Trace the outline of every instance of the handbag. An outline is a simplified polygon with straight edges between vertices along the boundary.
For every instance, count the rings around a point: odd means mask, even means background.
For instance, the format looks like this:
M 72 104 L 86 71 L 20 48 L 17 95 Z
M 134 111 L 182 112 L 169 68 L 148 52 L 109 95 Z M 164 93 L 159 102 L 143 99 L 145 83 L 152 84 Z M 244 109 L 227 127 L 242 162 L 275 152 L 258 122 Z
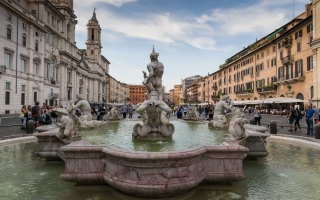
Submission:
M 24 114 L 22 112 L 19 117 L 21 119 L 25 118 L 24 117 Z
M 259 114 L 258 114 L 260 119 L 262 119 L 261 115 Z

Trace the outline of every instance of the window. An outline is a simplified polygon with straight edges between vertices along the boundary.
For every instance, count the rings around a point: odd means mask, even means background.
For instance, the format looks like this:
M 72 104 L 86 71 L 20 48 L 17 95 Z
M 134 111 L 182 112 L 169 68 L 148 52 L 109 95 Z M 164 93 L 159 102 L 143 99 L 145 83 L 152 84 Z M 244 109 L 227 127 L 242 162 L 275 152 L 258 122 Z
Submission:
M 31 13 L 32 15 L 36 15 L 36 10 L 32 10 Z
M 34 92 L 34 102 L 37 101 L 37 92 Z
M 307 69 L 308 71 L 313 69 L 313 56 L 309 56 L 308 58 L 307 56 Z
M 46 33 L 46 42 L 49 42 L 49 35 L 50 34 Z
M 268 69 L 270 65 L 268 64 L 270 64 L 268 59 L 267 61 L 267 67 Z
M 24 35 L 22 38 L 22 44 L 25 48 L 26 46 L 26 37 Z
M 26 70 L 26 60 L 22 59 L 21 62 L 21 72 L 24 72 L 25 74 Z
M 25 103 L 25 93 L 21 93 L 21 105 L 24 105 Z
M 302 29 L 300 30 L 299 31 L 295 33 L 295 38 L 296 40 L 302 37 Z
M 273 58 L 271 61 L 271 67 L 277 66 L 276 65 L 276 58 Z
M 257 61 L 259 58 L 259 54 L 257 54 L 256 58 L 257 56 Z
M 12 20 L 12 17 L 10 13 L 7 13 L 7 20 L 10 21 Z
M 34 75 L 38 75 L 39 66 L 38 63 L 34 63 L 33 73 Z
M 68 72 L 67 77 L 67 82 L 70 83 L 71 81 L 71 72 Z
M 55 66 L 55 62 L 53 58 L 49 61 L 51 62 L 47 64 L 47 79 L 52 80 L 58 81 L 58 67 Z
M 94 29 L 92 27 L 91 32 L 91 40 L 94 40 Z
M 93 50 L 91 50 L 91 54 L 93 54 Z
M 272 48 L 272 52 L 275 53 L 276 51 L 276 46 L 273 46 Z
M 6 54 L 6 68 L 10 68 L 11 66 L 11 54 L 7 53 Z
M 280 55 L 280 59 L 284 58 L 283 57 L 283 52 L 281 50 Z
M 5 86 L 6 90 L 10 90 L 11 86 L 11 83 L 10 82 L 6 82 L 6 88 Z
M 313 40 L 313 38 L 312 34 L 309 38 L 309 42 L 310 44 Z
M 301 50 L 301 42 L 298 42 L 297 45 L 297 52 L 300 52 Z
M 35 51 L 39 52 L 38 51 L 38 42 L 35 42 Z
M 309 24 L 307 27 L 307 33 L 314 31 L 313 30 L 313 24 Z
M 26 25 L 27 24 L 23 23 L 23 29 L 26 30 Z
M 10 103 L 10 92 L 5 92 L 5 105 L 9 105 Z
M 25 92 L 25 85 L 21 85 L 21 91 L 24 92 Z
M 11 40 L 11 35 L 12 37 L 11 33 L 12 35 L 11 31 L 13 31 L 9 28 L 7 28 L 7 39 Z
M 303 69 L 303 61 L 301 58 L 299 61 L 298 59 L 295 63 L 295 69 L 296 75 L 295 73 L 296 77 L 301 77 L 303 72 L 302 73 Z
M 284 68 L 283 67 L 279 67 L 278 70 L 278 76 L 279 78 L 283 78 L 284 76 Z
M 269 49 L 267 49 L 266 52 L 267 55 L 269 55 Z
M 261 52 L 261 58 L 265 57 L 264 56 L 264 52 Z
M 40 36 L 39 35 L 37 31 L 35 33 L 36 37 Z

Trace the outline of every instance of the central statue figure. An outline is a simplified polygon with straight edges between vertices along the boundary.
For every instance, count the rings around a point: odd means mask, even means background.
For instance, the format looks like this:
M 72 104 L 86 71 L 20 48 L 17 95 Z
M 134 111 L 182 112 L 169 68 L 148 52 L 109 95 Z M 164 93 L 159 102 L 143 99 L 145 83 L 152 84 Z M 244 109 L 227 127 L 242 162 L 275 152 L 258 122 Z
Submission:
M 158 59 L 159 53 L 156 53 L 154 49 L 153 47 L 153 50 L 150 56 L 151 61 L 147 66 L 149 73 L 148 77 L 145 71 L 143 71 L 144 77 L 143 85 L 145 85 L 149 95 L 151 92 L 152 91 L 157 91 L 160 100 L 163 100 L 162 78 L 162 76 L 164 72 L 164 67 L 162 63 L 158 61 Z
M 173 124 L 170 123 L 168 118 L 166 117 L 166 113 L 172 112 L 171 108 L 163 101 L 162 76 L 164 72 L 164 67 L 162 63 L 157 60 L 159 54 L 155 52 L 153 47 L 153 51 L 150 55 L 151 62 L 147 66 L 149 72 L 149 76 L 143 71 L 144 75 L 144 79 L 143 84 L 147 87 L 148 96 L 147 100 L 137 107 L 136 111 L 142 115 L 143 121 L 143 125 L 138 123 L 134 126 L 132 136 L 135 138 L 139 138 L 143 140 L 154 141 L 158 141 L 171 139 L 175 129 Z

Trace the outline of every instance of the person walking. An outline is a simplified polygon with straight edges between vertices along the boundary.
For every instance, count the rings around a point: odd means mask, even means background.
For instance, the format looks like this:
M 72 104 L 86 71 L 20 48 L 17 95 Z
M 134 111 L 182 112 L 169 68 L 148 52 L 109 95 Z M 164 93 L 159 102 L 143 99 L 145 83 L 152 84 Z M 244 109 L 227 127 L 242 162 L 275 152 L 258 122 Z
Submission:
M 299 122 L 301 118 L 302 120 L 302 115 L 300 110 L 299 110 L 297 106 L 295 110 L 296 110 L 295 124 L 294 122 L 295 129 L 294 130 L 294 131 L 298 131 L 297 130 L 298 127 L 300 132 L 301 132 L 301 128 Z
M 176 116 L 177 107 L 174 105 L 173 110 L 174 116 Z
M 314 120 L 314 124 L 317 124 L 319 121 L 319 109 L 315 106 L 317 105 L 313 105 L 313 109 L 315 112 Z
M 129 119 L 132 119 L 133 109 L 131 105 L 128 105 L 128 109 Z
M 127 107 L 128 106 L 124 104 L 122 108 L 122 110 L 123 118 L 126 119 L 126 115 L 128 110 Z
M 296 112 L 290 104 L 290 108 L 289 113 L 287 117 L 290 127 L 291 128 L 287 131 L 293 132 L 294 124 L 294 122 L 296 118 Z
M 255 123 L 259 125 L 260 127 L 261 123 L 260 122 L 261 118 L 260 111 L 258 107 L 255 109 L 254 115 Z
M 248 108 L 249 115 L 251 115 L 251 110 L 252 112 L 250 105 Z
M 306 119 L 307 129 L 307 133 L 304 135 L 313 135 L 313 120 L 315 115 L 315 111 L 312 108 L 311 104 L 309 102 L 308 108 L 306 110 Z

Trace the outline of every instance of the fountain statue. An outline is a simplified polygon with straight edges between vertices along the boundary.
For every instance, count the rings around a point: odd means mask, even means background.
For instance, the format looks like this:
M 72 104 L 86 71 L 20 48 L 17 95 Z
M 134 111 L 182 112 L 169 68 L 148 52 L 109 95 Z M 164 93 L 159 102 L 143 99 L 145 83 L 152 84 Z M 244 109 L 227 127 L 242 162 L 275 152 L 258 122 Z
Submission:
M 113 106 L 111 110 L 107 113 L 108 114 L 104 116 L 103 119 L 105 121 L 116 121 L 121 120 L 119 116 L 119 109 L 115 106 Z
M 150 55 L 151 62 L 147 66 L 149 73 L 148 77 L 145 71 L 143 71 L 144 75 L 144 79 L 143 84 L 146 86 L 148 94 L 148 100 L 144 101 L 142 104 L 137 107 L 136 111 L 142 115 L 143 121 L 143 125 L 139 124 L 139 123 L 134 126 L 132 136 L 135 138 L 140 138 L 144 140 L 150 140 L 154 141 L 159 140 L 166 140 L 171 139 L 175 129 L 173 124 L 169 123 L 169 120 L 164 113 L 168 113 L 172 112 L 171 108 L 162 100 L 162 76 L 164 71 L 164 67 L 162 63 L 157 60 L 159 54 L 155 52 L 153 47 L 153 51 Z
M 191 106 L 188 110 L 188 111 L 185 117 L 183 117 L 183 120 L 192 121 L 203 121 L 206 119 L 202 117 L 201 117 L 195 106 Z

